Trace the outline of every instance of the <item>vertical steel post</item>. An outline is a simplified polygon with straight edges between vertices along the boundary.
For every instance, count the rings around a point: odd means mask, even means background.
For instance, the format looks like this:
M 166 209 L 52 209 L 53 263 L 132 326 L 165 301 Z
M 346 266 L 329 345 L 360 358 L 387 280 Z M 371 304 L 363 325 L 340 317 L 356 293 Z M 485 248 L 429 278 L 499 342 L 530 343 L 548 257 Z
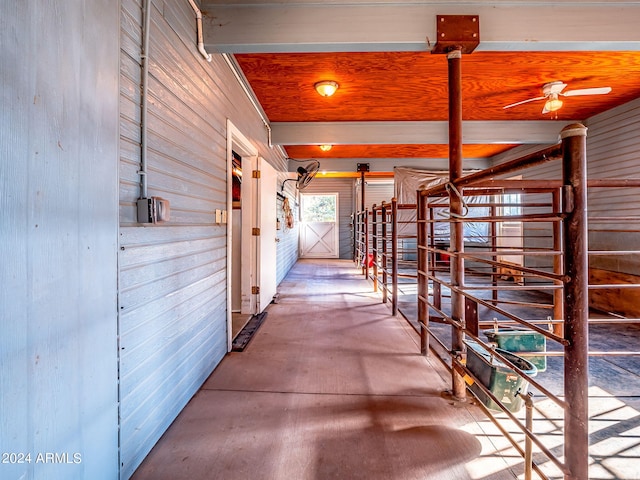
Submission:
M 361 184 L 360 182 L 361 190 L 361 211 L 365 211 L 365 173 L 366 173 L 365 169 L 361 169 L 360 172 L 360 176 Z
M 561 132 L 563 151 L 563 210 L 566 215 L 563 225 L 565 247 L 564 264 L 564 272 L 567 278 L 565 285 L 564 320 L 564 334 L 568 344 L 565 348 L 565 358 L 564 365 L 566 406 L 565 411 L 565 459 L 569 473 L 564 475 L 566 480 L 583 480 L 588 478 L 588 235 L 587 212 L 586 157 L 586 127 L 580 124 L 573 124 L 564 128 Z
M 490 224 L 490 228 L 491 246 L 492 251 L 497 252 L 498 245 L 497 236 L 497 223 L 494 219 Z M 498 282 L 498 271 L 496 265 L 491 265 L 492 271 L 492 286 L 497 288 Z M 490 208 L 490 216 L 495 219 L 497 215 L 497 209 L 495 204 L 492 204 Z M 496 305 L 498 298 L 498 289 L 494 288 L 492 291 L 492 296 L 493 304 Z M 497 254 L 492 256 L 492 261 L 497 262 L 498 258 Z
M 428 260 L 429 254 L 427 250 L 427 225 L 426 221 L 427 217 L 427 207 L 428 197 L 422 196 L 420 191 L 417 191 L 417 267 L 418 289 L 417 293 L 418 297 L 418 322 L 420 326 L 421 354 L 425 356 L 428 355 L 429 344 L 428 331 L 428 289 L 429 281 L 426 276 L 428 273 Z
M 378 291 L 378 246 L 379 235 L 378 220 L 378 209 L 376 209 L 377 205 L 373 204 L 372 208 L 371 237 L 372 249 L 371 253 L 372 257 L 372 266 L 373 284 L 374 292 Z
M 564 303 L 564 295 L 562 289 L 555 289 L 553 296 L 553 319 L 558 320 L 563 319 Z M 553 223 L 553 248 L 555 252 L 562 251 L 563 240 L 562 239 L 562 224 L 557 221 Z M 554 189 L 552 195 L 552 208 L 554 213 L 561 213 L 561 207 L 560 190 Z M 555 254 L 553 258 L 553 270 L 555 274 L 563 274 L 563 259 L 561 255 Z M 553 331 L 556 335 L 563 336 L 563 326 L 561 322 L 553 324 Z M 563 285 L 562 281 L 558 280 L 553 282 L 557 285 Z
M 366 279 L 370 278 L 369 277 L 369 213 L 366 209 L 363 212 L 363 220 L 364 242 L 364 248 L 363 271 Z
M 352 258 L 355 263 L 357 260 L 357 248 L 356 244 L 357 240 L 357 229 L 356 225 L 357 221 L 357 213 L 353 213 L 351 217 L 352 237 Z
M 387 204 L 383 200 L 381 208 L 382 227 L 382 243 L 381 247 L 382 255 L 382 299 L 383 303 L 387 303 L 388 295 L 387 261 L 387 257 L 388 251 L 387 246 L 388 238 L 388 217 Z
M 462 149 L 462 95 L 461 68 L 462 52 L 461 48 L 450 50 L 447 55 L 448 65 L 449 113 L 449 182 L 454 183 L 462 177 L 463 168 Z M 464 283 L 464 260 L 460 254 L 464 249 L 464 243 L 463 222 L 458 219 L 463 212 L 462 200 L 454 191 L 449 190 L 449 210 L 451 215 L 450 230 L 450 266 L 451 284 L 456 287 L 462 287 Z M 452 289 L 451 296 L 451 317 L 464 327 L 464 296 Z M 466 398 L 466 387 L 462 373 L 453 367 L 452 372 L 452 393 L 454 398 L 462 400 Z M 465 351 L 464 336 L 463 328 L 452 327 L 452 351 L 456 354 L 463 355 Z
M 392 200 L 392 235 L 391 239 L 392 245 L 392 255 L 391 253 L 392 261 L 392 313 L 395 317 L 398 311 L 398 217 L 397 199 L 394 197 Z
M 531 433 L 533 433 L 533 401 L 531 392 L 523 393 L 519 390 L 515 395 L 520 395 L 525 404 L 526 409 L 525 416 L 525 428 Z M 533 454 L 532 441 L 529 435 L 525 435 L 525 444 L 524 465 L 525 469 L 524 476 L 524 480 L 532 480 Z
M 365 274 L 364 251 L 364 212 L 360 211 L 357 216 L 358 216 L 358 258 L 357 262 L 361 262 L 362 272 L 363 276 Z
M 363 273 L 368 280 L 369 276 L 368 257 L 369 252 L 368 245 L 369 247 L 368 226 L 368 213 L 365 208 L 365 170 L 363 167 L 360 171 L 360 192 L 361 200 L 360 204 L 364 217 L 364 237 L 365 243 L 364 252 L 363 269 Z

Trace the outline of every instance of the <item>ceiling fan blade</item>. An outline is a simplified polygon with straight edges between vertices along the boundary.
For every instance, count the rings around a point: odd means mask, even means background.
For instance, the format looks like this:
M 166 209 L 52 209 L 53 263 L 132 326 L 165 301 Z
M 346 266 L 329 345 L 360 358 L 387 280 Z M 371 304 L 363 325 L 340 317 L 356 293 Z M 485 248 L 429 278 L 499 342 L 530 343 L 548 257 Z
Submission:
M 503 106 L 503 109 L 511 108 L 512 107 L 523 104 L 528 103 L 534 101 L 541 100 L 547 98 L 544 96 L 540 97 L 531 98 L 523 101 L 522 101 L 514 103 L 509 105 Z
M 588 95 L 594 95 L 607 94 L 611 92 L 611 87 L 597 87 L 593 88 L 578 89 L 572 90 L 560 94 L 563 96 L 567 96 L 567 97 L 571 96 Z

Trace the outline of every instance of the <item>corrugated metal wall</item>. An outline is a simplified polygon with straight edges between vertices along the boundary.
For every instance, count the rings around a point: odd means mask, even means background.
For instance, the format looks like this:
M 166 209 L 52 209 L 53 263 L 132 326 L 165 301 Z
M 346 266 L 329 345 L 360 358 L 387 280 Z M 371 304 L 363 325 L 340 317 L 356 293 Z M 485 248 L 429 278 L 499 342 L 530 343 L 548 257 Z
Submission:
M 63 2 L 0 2 L 0 73 L 1 93 L 0 138 L 0 250 L 2 254 L 0 277 L 0 454 L 29 454 L 30 458 L 2 457 L 0 479 L 58 480 L 115 479 L 118 471 L 117 419 L 117 283 L 118 59 L 119 3 L 106 0 L 67 0 Z
M 208 64 L 196 50 L 195 14 L 186 0 L 154 1 L 152 7 L 149 84 L 148 161 L 149 194 L 167 198 L 171 204 L 171 221 L 166 225 L 142 227 L 136 223 L 135 202 L 139 195 L 140 93 L 141 6 L 139 0 L 123 0 L 121 20 L 121 92 L 120 227 L 120 356 L 121 478 L 130 476 L 165 430 L 227 352 L 226 313 L 227 280 L 226 225 L 215 225 L 214 209 L 226 209 L 226 125 L 227 117 L 257 147 L 260 155 L 281 169 L 285 163 L 276 150 L 265 146 L 268 133 L 223 58 L 217 54 Z
M 354 207 L 354 184 L 353 179 L 345 178 L 323 178 L 317 175 L 314 180 L 305 188 L 304 193 L 338 193 L 339 203 L 339 250 L 341 259 L 352 259 L 352 248 L 351 217 Z

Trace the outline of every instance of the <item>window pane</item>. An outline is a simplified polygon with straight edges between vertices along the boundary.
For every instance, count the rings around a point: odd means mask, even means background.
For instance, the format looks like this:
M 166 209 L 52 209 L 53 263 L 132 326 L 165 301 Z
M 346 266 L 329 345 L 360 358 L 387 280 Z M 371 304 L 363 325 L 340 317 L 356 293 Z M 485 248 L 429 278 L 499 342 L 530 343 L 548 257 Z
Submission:
M 302 196 L 302 216 L 304 221 L 309 222 L 335 222 L 336 216 L 336 195 L 305 195 Z

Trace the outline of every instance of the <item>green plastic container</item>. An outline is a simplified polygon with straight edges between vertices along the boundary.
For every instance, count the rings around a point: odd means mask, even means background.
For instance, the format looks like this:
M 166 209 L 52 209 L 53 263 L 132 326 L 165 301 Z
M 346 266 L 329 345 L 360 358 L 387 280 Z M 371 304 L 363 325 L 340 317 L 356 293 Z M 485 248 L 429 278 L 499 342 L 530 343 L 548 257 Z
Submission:
M 515 394 L 520 390 L 521 394 L 527 394 L 529 383 L 514 370 L 498 359 L 473 341 L 467 341 L 468 344 L 466 366 L 487 389 L 511 412 L 518 412 L 523 406 L 522 396 Z M 497 348 L 497 352 L 512 363 L 529 376 L 534 376 L 538 373 L 535 365 L 525 359 L 505 350 Z M 501 411 L 500 407 L 476 384 L 472 383 L 469 387 L 488 409 Z
M 484 332 L 490 342 L 494 343 L 501 349 L 519 354 L 524 358 L 534 364 L 539 372 L 546 372 L 547 364 L 547 356 L 522 355 L 522 352 L 546 352 L 546 337 L 538 332 L 529 330 L 507 329 L 499 329 L 498 331 L 492 330 L 487 330 Z

